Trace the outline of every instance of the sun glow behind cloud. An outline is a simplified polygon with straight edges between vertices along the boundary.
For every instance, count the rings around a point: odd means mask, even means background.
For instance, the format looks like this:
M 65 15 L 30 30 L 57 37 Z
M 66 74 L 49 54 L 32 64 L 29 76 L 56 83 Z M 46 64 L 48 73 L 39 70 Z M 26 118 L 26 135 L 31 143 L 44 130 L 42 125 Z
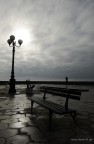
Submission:
M 32 42 L 32 37 L 29 31 L 29 29 L 22 27 L 20 28 L 15 28 L 14 32 L 12 33 L 14 34 L 17 41 L 19 40 L 17 39 L 22 39 L 24 44 L 26 45 L 30 43 L 31 40 Z

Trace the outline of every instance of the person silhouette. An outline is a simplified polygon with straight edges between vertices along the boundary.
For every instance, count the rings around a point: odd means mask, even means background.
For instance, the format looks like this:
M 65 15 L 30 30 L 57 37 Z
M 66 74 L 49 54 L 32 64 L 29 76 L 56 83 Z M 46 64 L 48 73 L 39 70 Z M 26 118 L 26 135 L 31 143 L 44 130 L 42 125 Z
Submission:
M 66 87 L 68 90 L 68 77 L 64 78 L 66 79 Z

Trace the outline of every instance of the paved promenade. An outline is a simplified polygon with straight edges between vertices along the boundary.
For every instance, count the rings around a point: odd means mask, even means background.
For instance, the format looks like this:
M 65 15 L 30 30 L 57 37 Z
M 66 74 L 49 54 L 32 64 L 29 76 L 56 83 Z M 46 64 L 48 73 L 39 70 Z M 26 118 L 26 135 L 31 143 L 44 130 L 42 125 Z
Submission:
M 89 92 L 84 92 L 84 94 L 82 94 L 82 98 L 80 102 L 76 103 L 76 102 L 71 105 L 71 101 L 70 100 L 70 104 L 72 107 L 76 107 L 80 113 L 77 118 L 77 124 L 74 124 L 73 120 L 72 119 L 69 115 L 63 116 L 57 115 L 53 115 L 52 124 L 52 128 L 51 132 L 48 128 L 48 111 L 45 109 L 36 104 L 34 104 L 34 115 L 30 115 L 30 101 L 26 95 L 24 90 L 23 92 L 18 87 L 17 94 L 13 96 L 9 95 L 7 95 L 7 90 L 6 86 L 4 91 L 4 89 L 0 89 L 0 144 L 94 144 L 94 92 L 93 87 L 91 87 Z M 55 97 L 53 101 L 57 101 L 57 103 L 62 103 L 64 102 L 60 99 Z M 49 100 L 52 100 L 52 97 L 49 97 Z M 91 94 L 91 96 L 87 96 Z M 37 95 L 38 97 L 38 94 L 34 94 Z M 41 93 L 40 96 L 41 98 Z

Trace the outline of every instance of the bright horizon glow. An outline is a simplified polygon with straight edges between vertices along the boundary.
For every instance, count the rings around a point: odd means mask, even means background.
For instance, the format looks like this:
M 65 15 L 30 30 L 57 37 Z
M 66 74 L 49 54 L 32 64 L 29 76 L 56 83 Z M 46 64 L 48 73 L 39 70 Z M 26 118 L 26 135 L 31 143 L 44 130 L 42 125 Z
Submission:
M 19 29 L 15 29 L 13 33 L 13 34 L 15 37 L 16 41 L 20 40 L 19 39 L 23 40 L 23 44 L 27 44 L 31 41 L 31 37 L 28 29 L 24 28 L 17 28 Z

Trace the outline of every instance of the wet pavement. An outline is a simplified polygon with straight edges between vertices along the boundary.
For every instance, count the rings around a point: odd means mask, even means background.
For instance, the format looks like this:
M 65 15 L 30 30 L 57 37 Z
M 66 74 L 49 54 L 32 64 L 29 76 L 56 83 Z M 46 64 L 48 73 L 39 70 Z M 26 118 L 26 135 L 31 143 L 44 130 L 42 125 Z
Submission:
M 52 130 L 49 130 L 48 123 L 49 122 L 48 115 L 48 111 L 42 107 L 36 104 L 34 104 L 34 114 L 32 115 L 30 111 L 31 101 L 30 103 L 29 97 L 25 94 L 25 90 L 23 93 L 18 89 L 18 93 L 13 96 L 9 95 L 7 95 L 7 90 L 5 89 L 4 93 L 0 93 L 0 144 L 81 144 L 79 143 L 86 144 L 93 144 L 94 142 L 94 90 L 92 87 L 89 92 L 82 95 L 83 96 L 81 102 L 79 103 L 76 102 L 71 104 L 71 100 L 69 104 L 73 107 L 77 107 L 76 108 L 80 114 L 77 118 L 77 123 L 75 124 L 70 116 L 71 115 L 58 115 L 54 114 L 53 116 L 52 123 Z M 58 103 L 62 104 L 65 102 L 60 98 L 54 97 L 54 98 L 49 95 L 47 99 L 56 101 Z M 37 96 L 41 97 L 43 95 L 41 94 L 36 94 L 33 96 Z M 91 98 L 90 96 L 88 101 L 88 95 L 90 95 L 91 93 Z

